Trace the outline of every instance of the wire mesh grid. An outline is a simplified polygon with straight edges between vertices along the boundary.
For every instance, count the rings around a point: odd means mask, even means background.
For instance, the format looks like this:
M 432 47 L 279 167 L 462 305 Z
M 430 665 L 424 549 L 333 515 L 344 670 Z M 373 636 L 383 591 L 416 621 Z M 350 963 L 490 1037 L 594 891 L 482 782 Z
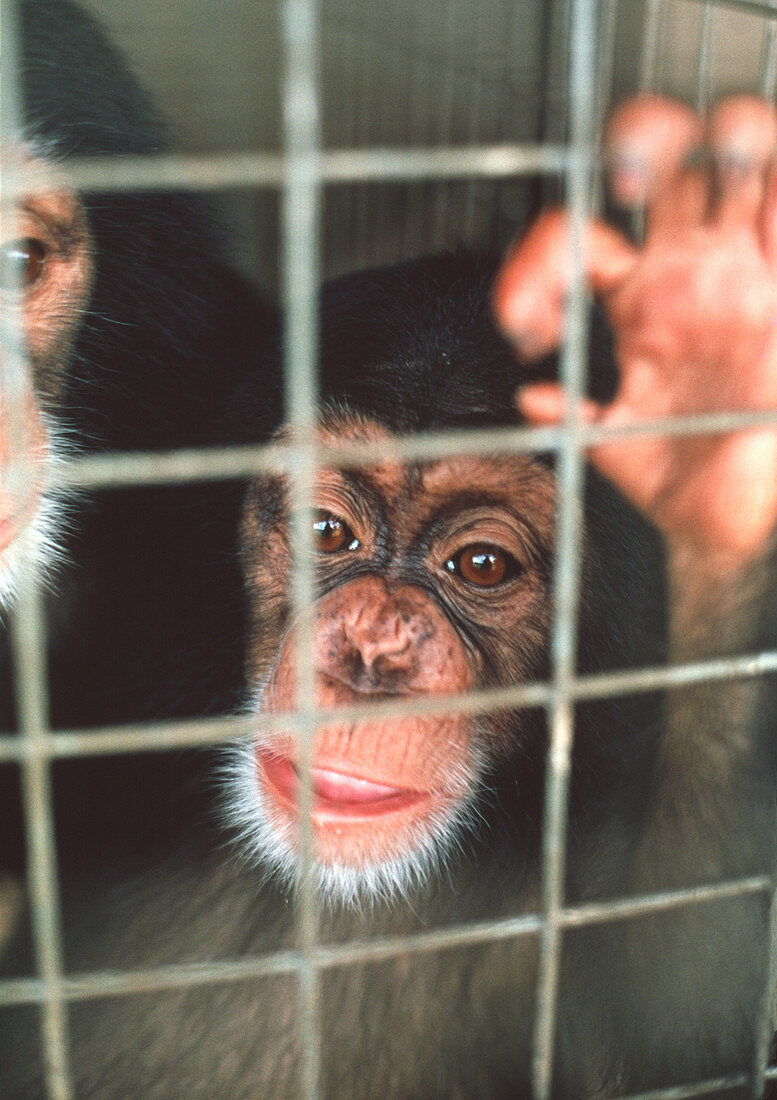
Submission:
M 394 444 L 398 456 L 421 459 L 465 452 L 553 450 L 559 457 L 560 521 L 556 548 L 552 674 L 548 682 L 403 703 L 371 704 L 363 713 L 410 714 L 458 709 L 478 714 L 508 706 L 542 706 L 548 711 L 550 736 L 546 787 L 541 906 L 537 913 L 431 931 L 335 945 L 319 943 L 317 903 L 309 875 L 304 874 L 297 915 L 298 947 L 259 957 L 122 972 L 64 973 L 50 772 L 55 759 L 220 743 L 255 730 L 261 719 L 209 719 L 92 730 L 51 730 L 48 718 L 44 610 L 35 576 L 27 575 L 12 623 L 20 734 L 0 736 L 0 760 L 20 764 L 29 860 L 28 885 L 38 976 L 0 981 L 0 1005 L 38 1005 L 48 1094 L 56 1100 L 74 1096 L 68 1045 L 67 1005 L 80 1000 L 294 973 L 298 976 L 300 1032 L 304 1054 L 303 1094 L 319 1096 L 318 978 L 329 967 L 528 935 L 539 936 L 541 946 L 534 1045 L 534 1096 L 550 1095 L 561 934 L 567 928 L 633 918 L 642 913 L 704 903 L 712 898 L 772 892 L 772 879 L 761 876 L 710 886 L 572 907 L 564 904 L 565 834 L 575 702 L 731 677 L 757 677 L 777 670 L 777 652 L 673 666 L 578 676 L 575 653 L 580 572 L 579 508 L 586 446 L 613 435 L 711 432 L 774 421 L 774 413 L 722 414 L 651 422 L 617 432 L 582 424 L 578 413 L 585 380 L 585 297 L 579 248 L 582 225 L 596 195 L 595 135 L 610 98 L 617 0 L 573 0 L 558 6 L 568 35 L 569 79 L 564 123 L 567 139 L 553 144 L 490 144 L 473 140 L 468 147 L 370 148 L 366 131 L 361 148 L 322 148 L 318 56 L 321 33 L 317 0 L 284 0 L 281 12 L 285 47 L 283 151 L 77 162 L 4 174 L 1 199 L 7 211 L 21 191 L 45 183 L 64 183 L 78 190 L 179 188 L 276 188 L 282 196 L 282 287 L 285 310 L 287 409 L 298 438 L 311 440 L 316 411 L 316 301 L 321 263 L 321 208 L 325 189 L 356 183 L 506 179 L 541 174 L 563 178 L 572 220 L 575 263 L 562 375 L 572 399 L 564 428 L 450 432 L 402 438 Z M 289 447 L 239 447 L 160 454 L 99 455 L 72 460 L 60 472 L 63 482 L 92 489 L 135 484 L 166 484 L 245 477 L 266 469 L 287 469 L 294 489 L 293 513 L 302 539 L 315 467 L 322 461 L 359 465 L 381 457 L 382 447 L 361 443 L 325 452 L 313 442 Z M 703 109 L 712 94 L 716 19 L 722 9 L 738 9 L 763 21 L 760 89 L 771 98 L 777 81 L 777 3 L 749 0 L 698 3 L 701 21 L 695 80 L 697 104 Z M 777 1071 L 765 1071 L 771 1028 L 769 992 L 765 986 L 756 1061 L 751 1074 L 644 1093 L 656 1100 L 714 1094 L 749 1083 L 755 1098 Z M 17 32 L 14 0 L 0 3 L 2 58 L 2 143 L 20 129 L 16 82 Z M 303 703 L 313 695 L 310 625 L 299 649 L 299 708 L 281 718 L 309 746 L 301 771 L 309 780 L 310 746 L 320 713 Z M 655 88 L 669 0 L 646 0 L 638 87 Z M 313 578 L 304 556 L 295 564 L 294 609 L 304 625 L 314 598 Z M 4 415 L 12 421 L 23 392 L 13 376 L 15 359 L 3 354 Z M 310 782 L 303 782 L 302 821 L 311 798 Z M 310 829 L 303 837 L 303 863 L 310 864 Z

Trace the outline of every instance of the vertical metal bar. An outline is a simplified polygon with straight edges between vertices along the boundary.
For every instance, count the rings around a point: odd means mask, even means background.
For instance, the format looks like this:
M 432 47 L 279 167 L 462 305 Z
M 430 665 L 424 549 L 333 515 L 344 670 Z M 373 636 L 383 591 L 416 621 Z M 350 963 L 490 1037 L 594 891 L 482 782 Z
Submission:
M 428 58 L 423 55 L 420 46 L 423 40 L 422 6 L 413 4 L 408 11 L 408 22 L 411 27 L 412 40 L 409 48 L 407 85 L 409 98 L 405 115 L 405 131 L 403 136 L 405 144 L 419 147 L 424 144 L 426 137 L 425 125 L 427 113 L 425 98 L 428 91 Z M 426 187 L 423 182 L 413 183 L 408 182 L 403 185 L 402 223 L 399 228 L 402 256 L 412 255 L 417 248 L 425 227 L 424 211 Z
M 656 90 L 657 76 L 658 45 L 663 4 L 662 0 L 647 0 L 645 11 L 645 18 L 638 88 L 641 94 Z
M 472 178 L 466 185 L 465 200 L 462 221 L 462 238 L 471 248 L 476 239 L 478 200 L 481 184 L 477 178 Z M 476 72 L 475 77 L 475 86 L 471 94 L 468 130 L 468 140 L 471 146 L 477 142 L 481 118 L 484 77 L 482 72 Z
M 318 931 L 318 907 L 313 882 L 310 773 L 316 717 L 312 654 L 314 583 L 309 551 L 312 490 L 316 466 L 314 432 L 317 397 L 317 296 L 319 269 L 321 185 L 320 168 L 320 123 L 317 54 L 319 43 L 319 15 L 316 0 L 286 0 L 283 11 L 286 63 L 284 95 L 284 141 L 287 172 L 282 203 L 283 231 L 282 279 L 285 310 L 285 379 L 286 411 L 294 429 L 296 460 L 291 481 L 292 532 L 295 551 L 295 583 L 292 594 L 292 612 L 297 625 L 298 649 L 296 657 L 298 682 L 296 705 L 302 718 L 300 773 L 302 778 L 299 803 L 301 860 L 300 887 L 297 902 L 297 929 L 302 962 L 299 971 L 299 1031 L 302 1055 L 301 1095 L 311 1100 L 319 1095 L 320 1032 L 318 1007 L 319 980 L 313 957 Z
M 598 81 L 596 121 L 597 133 L 601 130 L 611 101 L 614 69 L 614 61 L 619 0 L 601 0 L 599 19 L 599 36 Z M 593 210 L 600 211 L 603 201 L 603 187 L 601 170 L 597 164 L 594 182 L 594 191 L 592 201 Z
M 548 70 L 551 76 L 549 89 L 546 85 L 544 101 L 545 112 L 543 131 L 545 140 L 563 142 L 567 137 L 567 125 L 568 93 L 563 99 L 563 116 L 557 119 L 556 114 L 562 110 L 561 105 L 556 103 L 553 96 L 555 83 L 562 88 L 561 77 L 553 79 L 559 67 L 554 48 L 554 41 L 558 35 L 560 57 L 567 57 L 569 53 L 570 37 L 570 0 L 554 0 L 551 9 L 548 30 L 549 37 L 548 48 Z M 562 67 L 561 72 L 566 77 L 566 70 Z
M 24 820 L 28 861 L 27 887 L 29 895 L 36 969 L 45 989 L 41 1010 L 41 1042 L 46 1088 L 51 1100 L 69 1100 L 73 1093 L 69 1062 L 66 1007 L 61 984 L 63 970 L 60 910 L 49 758 L 44 744 L 48 728 L 48 708 L 45 657 L 45 621 L 40 590 L 31 566 L 20 577 L 20 600 L 10 628 L 20 737 L 25 751 L 21 771 Z M 24 409 L 30 397 L 30 371 L 25 360 L 19 312 L 4 309 L 2 320 L 2 374 L 0 378 L 2 395 L 3 487 L 19 505 L 28 491 L 30 475 L 26 459 Z M 0 5 L 0 147 L 6 166 L 13 159 L 22 130 L 21 96 L 18 81 L 20 49 L 17 12 L 14 0 L 1 0 Z M 6 228 L 14 222 L 19 183 L 17 162 L 8 188 L 8 174 L 0 163 L 0 216 Z
M 714 34 L 716 18 L 715 8 L 711 0 L 705 0 L 703 9 L 699 48 L 697 74 L 697 90 L 696 103 L 697 109 L 701 114 L 705 111 L 709 103 L 711 92 L 711 74 L 714 61 Z
M 483 41 L 482 23 L 483 19 L 483 10 L 481 6 L 478 11 L 477 36 L 474 52 L 475 65 L 470 67 L 470 74 L 475 80 L 469 94 L 467 134 L 467 143 L 472 146 L 477 143 L 481 127 L 484 76 L 482 55 Z M 464 240 L 471 248 L 476 238 L 477 212 L 482 182 L 473 176 L 466 185 L 460 232 Z
M 601 0 L 599 14 L 599 39 L 597 91 L 597 114 L 600 123 L 608 108 L 612 91 L 619 0 Z
M 533 1056 L 533 1080 L 535 1100 L 546 1100 L 551 1092 L 560 969 L 562 929 L 559 917 L 563 905 L 569 784 L 574 723 L 572 689 L 575 675 L 579 593 L 582 499 L 584 484 L 584 459 L 580 434 L 579 405 L 585 391 L 586 357 L 586 300 L 581 251 L 582 230 L 591 210 L 596 98 L 596 0 L 574 0 L 570 42 L 569 111 L 570 123 L 570 161 L 567 176 L 567 198 L 571 225 L 573 277 L 567 321 L 567 336 L 562 358 L 562 381 L 568 396 L 565 437 L 559 457 L 559 507 L 554 578 L 554 619 L 551 651 L 554 698 L 549 713 L 549 746 L 546 775 L 542 859 L 542 909 L 545 921 L 541 935 Z
M 12 625 L 12 641 L 19 720 L 19 736 L 24 738 L 25 759 L 22 765 L 22 786 L 25 826 L 28 850 L 28 884 L 37 972 L 44 984 L 45 998 L 41 1006 L 41 1039 L 48 1095 L 54 1100 L 70 1100 L 73 1090 L 69 1066 L 67 1012 L 61 985 L 63 970 L 60 908 L 49 756 L 44 745 L 48 724 L 45 655 L 45 625 L 40 588 L 30 569 L 25 571 L 21 584 L 20 600 Z
M 768 18 L 764 23 L 764 35 L 762 48 L 761 69 L 761 77 L 760 84 L 762 95 L 769 100 L 773 100 L 777 91 L 777 21 Z M 777 0 L 768 0 L 769 7 L 777 7 Z
M 765 1072 L 769 1062 L 769 1056 L 774 1032 L 773 1013 L 775 990 L 777 990 L 777 952 L 774 947 L 777 942 L 777 879 L 773 879 L 769 926 L 770 933 L 767 948 L 768 956 L 767 975 L 763 990 L 759 1025 L 756 1035 L 757 1040 L 756 1045 L 752 1079 L 751 1100 L 760 1100 L 765 1090 Z
M 0 467 L 0 487 L 22 511 L 27 494 L 31 491 L 31 478 L 26 447 L 24 410 L 30 395 L 30 374 L 24 352 L 22 334 L 16 310 L 4 310 L 0 319 L 1 366 L 0 371 L 0 411 L 2 418 L 3 461 Z M 14 155 L 22 129 L 21 97 L 18 82 L 19 65 L 18 34 L 15 0 L 0 0 L 0 149 L 5 151 L 0 161 L 0 223 L 6 226 L 5 234 L 13 236 L 12 226 L 16 215 L 20 164 Z
M 438 144 L 449 145 L 453 144 L 453 131 L 454 109 L 456 94 L 456 79 L 459 71 L 458 60 L 454 46 L 456 24 L 459 13 L 460 0 L 445 0 L 445 14 L 443 24 L 443 40 L 450 44 L 450 53 L 444 70 L 441 93 L 438 100 Z M 446 244 L 452 189 L 447 180 L 434 184 L 434 201 L 431 216 L 431 240 L 433 248 L 442 248 Z
M 371 119 L 375 116 L 374 105 L 373 68 L 370 62 L 370 52 L 374 50 L 374 45 L 364 41 L 364 35 L 358 35 L 354 30 L 353 39 L 355 44 L 353 52 L 353 61 L 356 72 L 355 80 L 356 88 L 356 106 L 353 142 L 355 147 L 361 149 L 368 145 Z M 355 204 L 354 233 L 357 244 L 356 262 L 365 267 L 371 263 L 374 249 L 371 221 L 369 216 L 370 206 L 374 204 L 374 195 L 368 183 L 356 183 Z

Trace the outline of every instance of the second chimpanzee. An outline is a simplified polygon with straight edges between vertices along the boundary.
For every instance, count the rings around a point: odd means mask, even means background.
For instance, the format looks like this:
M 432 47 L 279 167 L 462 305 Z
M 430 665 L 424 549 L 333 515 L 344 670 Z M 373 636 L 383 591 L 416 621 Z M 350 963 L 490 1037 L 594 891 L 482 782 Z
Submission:
M 242 485 L 110 489 L 63 506 L 47 472 L 57 456 L 112 451 L 161 450 L 226 442 L 218 406 L 250 365 L 275 322 L 266 302 L 227 267 L 216 219 L 201 197 L 181 192 L 83 193 L 43 186 L 21 196 L 16 215 L 2 226 L 3 319 L 17 318 L 34 378 L 25 418 L 29 462 L 38 470 L 27 503 L 18 510 L 9 496 L 0 497 L 0 576 L 11 590 L 19 556 L 44 548 L 51 723 L 61 728 L 213 712 L 233 706 L 241 684 L 241 584 L 233 541 Z M 165 129 L 131 71 L 91 17 L 67 0 L 25 0 L 18 6 L 22 132 L 1 151 L 6 162 L 59 164 L 72 157 L 152 155 L 170 146 Z M 85 770 L 62 762 L 53 769 L 57 791 L 65 792 L 58 821 L 63 855 L 83 852 L 95 826 L 108 843 L 108 817 L 134 812 L 123 796 L 135 781 L 169 773 L 160 758 L 151 770 L 134 758 L 121 768 L 95 761 Z M 4 770 L 0 864 L 19 865 L 19 815 L 11 769 Z M 7 632 L 0 638 L 0 728 L 13 729 L 16 721 Z M 268 379 L 266 393 L 270 424 L 277 420 L 278 383 Z M 58 547 L 61 566 L 53 572 L 46 546 Z M 141 816 L 152 835 L 158 821 L 146 806 Z M 105 813 L 87 827 L 85 810 Z M 7 429 L 2 423 L 0 441 L 7 452 Z M 146 796 L 155 805 L 153 785 Z

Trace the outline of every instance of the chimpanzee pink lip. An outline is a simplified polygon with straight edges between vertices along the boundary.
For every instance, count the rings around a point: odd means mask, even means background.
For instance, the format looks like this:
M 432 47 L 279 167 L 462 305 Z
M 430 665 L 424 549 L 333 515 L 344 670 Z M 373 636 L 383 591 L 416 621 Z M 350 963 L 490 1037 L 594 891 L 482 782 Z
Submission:
M 319 824 L 331 819 L 350 820 L 369 818 L 407 809 L 430 799 L 433 793 L 391 786 L 325 768 L 313 767 L 310 772 L 313 789 L 312 819 Z M 299 772 L 291 760 L 259 748 L 257 756 L 260 780 L 268 789 L 268 793 L 282 803 L 286 810 L 296 814 L 300 790 Z

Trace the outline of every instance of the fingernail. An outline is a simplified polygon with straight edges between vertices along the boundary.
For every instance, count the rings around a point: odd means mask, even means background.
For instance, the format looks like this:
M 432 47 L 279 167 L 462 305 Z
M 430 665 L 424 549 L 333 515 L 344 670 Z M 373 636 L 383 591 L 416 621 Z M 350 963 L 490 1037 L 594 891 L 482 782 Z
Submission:
M 624 151 L 611 156 L 608 163 L 609 185 L 613 195 L 620 204 L 626 206 L 642 206 L 648 197 L 650 180 L 650 171 L 645 158 L 639 155 Z

